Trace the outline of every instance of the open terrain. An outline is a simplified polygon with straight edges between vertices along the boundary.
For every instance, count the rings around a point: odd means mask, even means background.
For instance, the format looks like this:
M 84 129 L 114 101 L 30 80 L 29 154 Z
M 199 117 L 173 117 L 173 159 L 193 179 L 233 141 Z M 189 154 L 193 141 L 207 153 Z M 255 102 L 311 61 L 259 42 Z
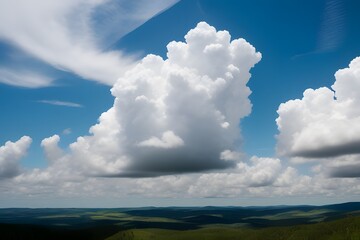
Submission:
M 38 240 L 47 239 L 73 239 L 106 240 L 131 239 L 198 239 L 306 239 L 360 239 L 360 203 L 346 203 L 337 205 L 317 206 L 285 206 L 263 207 L 178 207 L 156 208 L 152 207 L 144 208 L 91 209 L 0 209 L 0 223 L 1 239 L 34 239 Z

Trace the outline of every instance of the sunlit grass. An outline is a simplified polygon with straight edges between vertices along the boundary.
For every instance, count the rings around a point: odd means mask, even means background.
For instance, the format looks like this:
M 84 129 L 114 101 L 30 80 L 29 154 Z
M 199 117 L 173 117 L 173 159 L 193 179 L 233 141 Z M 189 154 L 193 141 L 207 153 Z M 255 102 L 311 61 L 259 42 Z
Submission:
M 313 224 L 287 227 L 275 227 L 259 229 L 241 228 L 221 227 L 207 228 L 203 228 L 195 230 L 179 231 L 175 230 L 155 229 L 137 229 L 122 231 L 106 239 L 107 240 L 168 240 L 219 240 L 235 240 L 239 239 L 254 240 L 334 240 L 360 240 L 360 217 L 349 217 L 347 218 L 331 222 L 325 222 Z
M 257 219 L 276 220 L 292 219 L 297 218 L 315 218 L 319 219 L 321 217 L 323 220 L 323 216 L 324 214 L 332 212 L 331 210 L 321 209 L 317 210 L 305 211 L 290 211 L 282 213 L 275 214 L 273 215 L 255 216 L 244 218 L 245 219 L 252 219 L 259 218 Z

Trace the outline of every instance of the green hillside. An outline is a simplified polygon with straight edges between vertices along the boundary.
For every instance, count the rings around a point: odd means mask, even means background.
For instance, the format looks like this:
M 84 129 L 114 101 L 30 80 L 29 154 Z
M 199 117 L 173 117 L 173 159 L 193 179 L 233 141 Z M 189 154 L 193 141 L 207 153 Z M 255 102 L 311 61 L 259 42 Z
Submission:
M 111 240 L 150 239 L 154 240 L 159 239 L 173 240 L 181 239 L 190 240 L 194 239 L 199 240 L 204 239 L 209 240 L 246 239 L 269 239 L 274 240 L 293 239 L 343 239 L 360 240 L 359 234 L 360 218 L 360 202 L 320 206 L 285 206 L 251 207 L 180 207 L 155 208 L 153 207 L 141 208 L 93 209 L 30 209 L 24 208 L 0 209 L 0 227 L 1 239 L 8 240 L 102 240 L 106 239 Z
M 239 239 L 254 240 L 360 240 L 360 216 L 355 217 L 349 217 L 335 221 L 318 223 L 305 225 L 300 225 L 288 227 L 276 227 L 257 229 L 246 228 L 242 227 L 238 228 L 228 227 L 210 227 L 193 230 L 179 231 L 175 230 L 155 229 L 135 229 L 119 232 L 105 240 L 189 240 L 235 240 Z

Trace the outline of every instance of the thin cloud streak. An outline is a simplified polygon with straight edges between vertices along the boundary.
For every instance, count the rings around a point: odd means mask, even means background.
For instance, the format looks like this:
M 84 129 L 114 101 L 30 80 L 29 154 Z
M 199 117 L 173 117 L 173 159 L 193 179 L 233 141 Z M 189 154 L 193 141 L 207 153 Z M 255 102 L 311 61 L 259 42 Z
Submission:
M 344 34 L 344 14 L 343 9 L 342 2 L 338 0 L 330 0 L 326 2 L 323 19 L 319 35 L 319 40 L 317 49 L 321 51 L 330 51 L 336 49 L 341 44 Z
M 0 70 L 0 83 L 18 87 L 33 88 L 37 88 L 48 87 L 53 85 L 54 79 L 50 77 L 33 71 L 27 70 L 21 70 L 1 67 Z
M 328 0 L 326 3 L 324 8 L 322 21 L 318 32 L 317 45 L 315 50 L 310 51 L 303 53 L 296 54 L 290 59 L 295 60 L 299 58 L 311 55 L 318 54 L 335 50 L 341 45 L 345 35 L 345 14 L 343 8 L 343 2 L 338 0 Z
M 76 103 L 64 101 L 54 100 L 41 100 L 37 102 L 42 103 L 53 105 L 60 106 L 72 107 L 79 108 L 85 107 L 83 105 Z

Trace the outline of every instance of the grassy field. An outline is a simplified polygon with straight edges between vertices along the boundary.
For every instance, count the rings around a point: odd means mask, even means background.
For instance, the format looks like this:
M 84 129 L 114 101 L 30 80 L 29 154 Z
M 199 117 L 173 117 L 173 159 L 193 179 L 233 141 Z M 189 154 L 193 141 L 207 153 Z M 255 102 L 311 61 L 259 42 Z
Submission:
M 72 208 L 64 209 L 30 209 L 26 208 L 8 209 L 0 209 L 0 229 L 1 239 L 8 240 L 83 240 L 134 240 L 138 239 L 147 240 L 165 239 L 170 240 L 210 240 L 214 239 L 225 240 L 234 240 L 238 239 L 251 240 L 281 240 L 330 239 L 360 240 L 360 202 L 320 206 L 285 206 L 251 207 L 171 207 L 162 208 L 148 207 L 143 208 L 85 209 Z
M 257 219 L 277 220 L 291 219 L 302 218 L 311 218 L 312 220 L 321 219 L 319 220 L 324 219 L 323 216 L 328 213 L 329 213 L 333 212 L 331 210 L 321 209 L 320 210 L 302 211 L 291 211 L 277 214 L 260 216 L 254 217 L 249 217 L 244 219 L 254 219 L 259 218 Z
M 195 230 L 180 231 L 160 229 L 137 229 L 122 231 L 106 239 L 107 240 L 189 240 L 242 240 L 240 239 L 247 240 L 360 240 L 360 217 L 346 217 L 348 218 L 334 221 L 287 227 L 276 227 L 259 229 L 224 227 L 219 227 L 203 228 Z
M 131 222 L 135 221 L 142 222 L 152 222 L 167 223 L 171 222 L 172 223 L 177 223 L 181 221 L 173 219 L 168 218 L 158 217 L 152 217 L 136 216 L 132 216 L 127 214 L 121 213 L 105 213 L 101 214 L 97 213 L 90 216 L 90 218 L 94 220 L 111 220 L 125 222 Z

